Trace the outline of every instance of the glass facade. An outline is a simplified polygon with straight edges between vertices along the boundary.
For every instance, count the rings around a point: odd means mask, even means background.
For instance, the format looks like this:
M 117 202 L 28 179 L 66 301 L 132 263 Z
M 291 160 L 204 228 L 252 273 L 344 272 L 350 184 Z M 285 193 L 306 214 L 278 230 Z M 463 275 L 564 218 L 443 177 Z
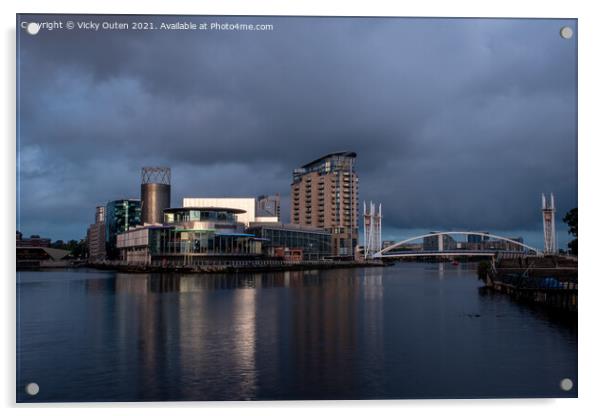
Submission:
M 269 255 L 273 255 L 273 250 L 277 248 L 299 249 L 303 250 L 303 260 L 319 260 L 332 254 L 331 239 L 331 235 L 329 232 L 317 230 L 308 230 L 289 228 L 282 226 L 255 226 L 248 229 L 248 232 L 263 239 L 263 253 Z
M 151 226 L 139 227 L 123 233 L 117 237 L 117 246 L 120 251 L 121 260 L 134 263 L 154 263 L 158 262 L 176 265 L 202 263 L 208 256 L 219 257 L 239 257 L 262 256 L 261 241 L 251 234 L 243 233 L 244 226 L 237 221 L 236 214 L 245 211 L 236 209 L 210 207 L 206 208 L 186 208 L 171 208 L 164 210 L 165 223 L 161 226 Z
M 142 223 L 141 200 L 128 199 L 126 200 L 117 200 L 107 203 L 105 213 L 105 222 L 107 257 L 110 259 L 116 259 L 119 255 L 116 244 L 117 240 L 117 235 L 126 231 Z
M 219 209 L 212 210 L 204 209 L 198 208 L 200 209 L 174 209 L 166 210 L 164 217 L 164 222 L 167 224 L 174 224 L 197 221 L 204 221 L 211 220 L 216 221 L 231 222 L 235 223 L 237 221 L 235 212 L 228 210 L 217 210 Z
M 186 230 L 174 228 L 165 228 L 161 229 L 152 229 L 149 235 L 149 249 L 151 255 L 175 255 L 179 254 L 218 255 L 232 256 L 261 254 L 261 244 L 257 251 L 257 245 L 253 235 L 247 234 L 217 234 L 212 231 L 202 230 Z

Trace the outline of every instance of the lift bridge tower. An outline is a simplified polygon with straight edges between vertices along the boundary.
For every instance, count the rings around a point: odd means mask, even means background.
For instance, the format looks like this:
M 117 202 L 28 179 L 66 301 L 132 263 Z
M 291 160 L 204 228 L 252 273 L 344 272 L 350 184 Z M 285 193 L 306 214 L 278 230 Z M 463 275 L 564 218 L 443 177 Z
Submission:
M 556 213 L 554 195 L 550 193 L 550 198 L 546 200 L 546 196 L 542 192 L 542 210 L 544 234 L 544 254 L 555 254 L 557 251 L 557 247 L 555 223 L 555 211 Z
M 363 214 L 364 222 L 364 255 L 365 259 L 370 259 L 375 253 L 379 252 L 382 248 L 381 222 L 382 214 L 382 206 L 380 203 L 376 211 L 376 205 L 372 202 L 370 202 L 368 211 L 366 207 L 366 202 L 364 202 L 364 210 Z

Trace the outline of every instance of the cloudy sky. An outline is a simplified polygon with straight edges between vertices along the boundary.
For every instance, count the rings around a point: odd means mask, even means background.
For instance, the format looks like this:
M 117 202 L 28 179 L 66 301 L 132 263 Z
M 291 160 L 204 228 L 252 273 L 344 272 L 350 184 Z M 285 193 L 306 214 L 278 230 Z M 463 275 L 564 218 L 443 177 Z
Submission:
M 166 165 L 172 167 L 172 205 L 181 206 L 183 196 L 250 196 L 279 192 L 283 198 L 284 220 L 288 220 L 291 170 L 330 151 L 356 151 L 361 199 L 383 202 L 385 239 L 408 237 L 419 231 L 463 229 L 495 231 L 507 236 L 523 235 L 528 243 L 543 247 L 540 205 L 541 192 L 554 192 L 557 198 L 559 239 L 563 246 L 569 238 L 561 216 L 577 204 L 577 60 L 577 39 L 564 40 L 558 33 L 564 24 L 577 29 L 575 20 L 411 19 L 377 18 L 328 18 L 61 16 L 21 15 L 21 21 L 128 22 L 216 22 L 273 24 L 273 31 L 133 31 L 42 30 L 34 37 L 20 29 L 18 37 L 18 227 L 27 235 L 35 233 L 55 239 L 82 238 L 94 215 L 94 207 L 113 199 L 139 196 L 140 168 L 147 165 Z

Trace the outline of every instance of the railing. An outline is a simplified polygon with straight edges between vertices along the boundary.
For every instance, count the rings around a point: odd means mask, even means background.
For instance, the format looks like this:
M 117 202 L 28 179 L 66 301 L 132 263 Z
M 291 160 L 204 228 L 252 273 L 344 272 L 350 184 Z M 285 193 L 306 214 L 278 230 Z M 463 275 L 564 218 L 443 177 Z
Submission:
M 474 255 L 476 256 L 481 255 L 493 256 L 492 255 L 508 258 L 528 255 L 528 252 L 524 251 L 518 251 L 486 250 L 470 250 L 457 249 L 453 250 L 409 250 L 391 251 L 377 255 L 377 257 L 383 258 L 388 257 L 411 256 L 427 256 L 431 255 L 436 256 L 444 256 L 446 255 L 451 256 Z

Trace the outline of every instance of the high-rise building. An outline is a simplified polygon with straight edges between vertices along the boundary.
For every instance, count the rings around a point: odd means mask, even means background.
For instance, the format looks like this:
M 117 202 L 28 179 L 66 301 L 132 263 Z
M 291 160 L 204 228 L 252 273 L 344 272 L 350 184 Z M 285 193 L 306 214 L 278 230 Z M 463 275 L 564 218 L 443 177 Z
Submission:
M 280 203 L 280 194 L 274 195 L 262 195 L 257 197 L 256 202 L 256 217 L 275 217 L 277 222 L 281 222 Z
M 358 178 L 355 171 L 356 152 L 336 152 L 324 156 L 298 168 L 293 171 L 293 181 L 291 185 L 291 223 L 322 228 L 332 233 L 332 255 L 337 256 L 349 257 L 354 256 L 358 238 Z
M 116 245 L 117 239 L 117 235 L 126 231 L 138 225 L 142 224 L 142 216 L 141 201 L 137 199 L 123 199 L 108 202 L 106 206 L 105 214 L 106 250 L 107 258 L 112 259 L 117 259 L 119 254 Z
M 143 167 L 141 173 L 141 194 L 142 222 L 152 224 L 162 223 L 163 219 L 163 211 L 171 206 L 171 169 L 167 167 Z
M 106 256 L 106 241 L 105 220 L 106 206 L 97 206 L 95 214 L 95 222 L 89 226 L 87 233 L 87 238 L 89 257 L 92 260 L 103 260 Z
M 105 207 L 104 205 L 100 205 L 96 207 L 96 213 L 94 216 L 94 223 L 98 224 L 100 222 L 105 222 Z

